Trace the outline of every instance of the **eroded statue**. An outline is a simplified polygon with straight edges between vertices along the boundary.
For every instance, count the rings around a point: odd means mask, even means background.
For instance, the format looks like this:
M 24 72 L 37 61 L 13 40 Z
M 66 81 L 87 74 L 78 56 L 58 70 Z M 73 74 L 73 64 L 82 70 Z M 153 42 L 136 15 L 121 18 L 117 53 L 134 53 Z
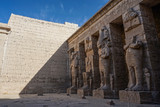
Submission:
M 100 89 L 107 90 L 111 89 L 110 88 L 110 66 L 111 60 L 110 62 L 111 55 L 111 51 L 110 49 L 111 45 L 110 40 L 109 33 L 108 29 L 104 26 L 101 30 L 101 34 L 98 41 L 97 45 L 99 50 L 99 62 L 100 76 L 101 80 Z
M 77 86 L 77 84 L 78 80 L 77 82 L 78 74 L 79 61 L 78 58 L 78 52 L 72 52 L 71 55 L 71 62 L 70 66 L 72 79 L 72 87 L 70 88 L 76 88 Z
M 143 56 L 142 41 L 138 40 L 137 36 L 133 36 L 131 42 L 124 46 L 124 50 L 126 51 L 126 61 L 129 74 L 129 79 L 128 88 L 125 90 L 139 91 L 143 90 L 143 83 L 142 85 L 143 81 L 142 83 L 143 75 L 142 60 Z
M 93 62 L 92 58 L 92 54 L 88 53 L 92 50 L 92 44 L 91 37 L 87 37 L 85 41 L 85 51 L 87 56 L 86 56 L 85 60 L 86 68 L 86 72 L 83 72 L 83 83 L 84 81 L 82 89 L 88 89 L 89 87 L 89 90 L 92 86 L 91 87 L 92 82 L 91 84 L 92 74 L 91 76 L 92 72 L 92 62 Z

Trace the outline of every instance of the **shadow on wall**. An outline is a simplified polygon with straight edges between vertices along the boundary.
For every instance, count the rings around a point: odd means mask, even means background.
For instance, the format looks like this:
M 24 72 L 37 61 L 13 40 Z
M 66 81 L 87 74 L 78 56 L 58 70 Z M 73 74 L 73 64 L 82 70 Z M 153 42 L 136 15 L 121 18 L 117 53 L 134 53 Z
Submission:
M 45 93 L 61 93 L 66 92 L 66 88 L 68 87 L 70 82 L 69 81 L 69 73 L 67 69 L 68 60 L 68 56 L 67 51 L 68 47 L 67 42 L 64 42 L 61 46 L 51 57 L 45 64 L 38 72 L 30 81 L 24 88 L 20 93 L 21 94 L 30 94 Z

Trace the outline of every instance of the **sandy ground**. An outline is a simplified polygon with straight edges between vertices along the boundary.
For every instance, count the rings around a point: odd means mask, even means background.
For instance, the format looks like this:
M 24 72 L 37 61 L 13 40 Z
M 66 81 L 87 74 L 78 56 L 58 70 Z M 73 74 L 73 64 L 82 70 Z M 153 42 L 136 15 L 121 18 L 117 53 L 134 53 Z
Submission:
M 44 96 L 30 95 L 23 95 L 19 96 L 15 95 L 0 95 L 0 107 L 160 107 L 160 105 L 148 104 L 140 104 L 142 105 L 129 103 L 120 102 L 118 99 L 114 100 L 115 105 L 110 105 L 106 103 L 111 100 L 109 99 L 102 99 L 94 98 L 90 96 L 85 99 L 82 99 L 76 95 L 67 96 L 66 94 L 44 94 Z M 17 98 L 18 97 L 20 98 Z

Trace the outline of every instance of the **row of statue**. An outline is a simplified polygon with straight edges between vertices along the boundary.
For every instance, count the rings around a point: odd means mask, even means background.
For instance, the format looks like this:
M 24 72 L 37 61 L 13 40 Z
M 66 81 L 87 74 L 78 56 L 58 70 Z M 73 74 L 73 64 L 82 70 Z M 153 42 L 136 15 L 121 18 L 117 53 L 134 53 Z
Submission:
M 129 82 L 128 83 L 128 87 L 124 90 L 133 91 L 140 91 L 145 90 L 144 85 L 145 84 L 147 88 L 147 90 L 150 90 L 151 89 L 151 85 L 150 80 L 151 82 L 151 76 L 148 68 L 143 68 L 143 44 L 141 40 L 139 39 L 137 35 L 135 36 L 133 36 L 131 40 L 124 46 L 125 57 L 128 74 L 128 78 Z M 101 29 L 99 38 L 97 44 L 99 59 L 99 66 L 100 82 L 99 87 L 94 87 L 100 90 L 114 90 L 114 75 L 111 68 L 112 64 L 112 45 L 109 29 L 105 26 Z M 83 87 L 82 85 L 81 89 L 93 89 L 93 63 L 92 55 L 93 55 L 91 51 L 93 50 L 92 43 L 92 39 L 91 37 L 87 37 L 85 41 L 85 48 L 86 56 L 85 61 L 86 71 L 82 73 L 83 75 Z M 79 59 L 78 58 L 79 52 L 77 51 L 73 52 L 71 52 L 70 59 L 70 68 L 72 80 L 72 87 L 70 88 L 79 88 L 78 85 Z M 145 82 L 144 80 L 145 77 Z

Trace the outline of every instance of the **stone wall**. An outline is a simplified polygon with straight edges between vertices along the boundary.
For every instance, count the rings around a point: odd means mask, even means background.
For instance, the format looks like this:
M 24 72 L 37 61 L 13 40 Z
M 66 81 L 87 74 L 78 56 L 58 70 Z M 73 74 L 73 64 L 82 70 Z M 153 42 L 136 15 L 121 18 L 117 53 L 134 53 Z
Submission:
M 68 81 L 67 62 L 67 46 L 66 39 L 70 37 L 72 33 L 76 31 L 79 25 L 69 23 L 61 24 L 44 21 L 25 17 L 12 14 L 8 24 L 11 28 L 11 32 L 8 36 L 8 39 L 6 43 L 6 51 L 4 56 L 3 69 L 1 72 L 1 79 L 0 86 L 2 86 L 0 90 L 0 94 L 8 94 L 31 93 L 37 93 L 38 89 L 43 89 L 43 92 L 47 93 L 61 91 L 59 92 L 64 92 L 69 83 Z
M 0 74 L 2 71 L 2 67 L 3 69 L 2 65 L 4 58 L 5 51 L 6 47 L 5 44 L 7 40 L 8 34 L 9 32 L 10 34 L 10 28 L 7 24 L 1 23 L 0 24 Z

